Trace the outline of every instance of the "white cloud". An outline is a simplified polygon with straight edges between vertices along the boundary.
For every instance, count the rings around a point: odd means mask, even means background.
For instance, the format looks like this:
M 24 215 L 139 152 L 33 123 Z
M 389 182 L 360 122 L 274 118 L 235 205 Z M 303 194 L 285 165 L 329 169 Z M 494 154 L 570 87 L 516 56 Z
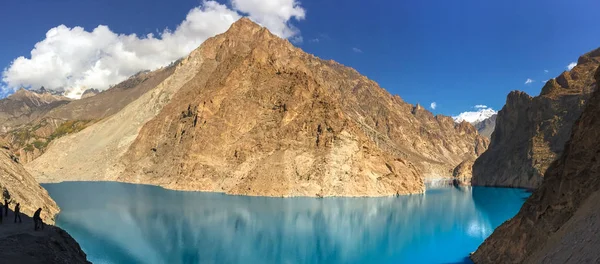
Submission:
M 244 15 L 266 27 L 277 35 L 298 43 L 302 41 L 299 30 L 289 23 L 293 19 L 300 20 L 305 18 L 305 11 L 295 0 L 232 0 L 232 9 L 213 1 L 203 1 L 200 6 L 190 10 L 186 17 L 174 31 L 166 29 L 156 35 L 150 34 L 143 36 L 119 34 L 112 31 L 106 26 L 100 25 L 90 32 L 81 27 L 70 28 L 64 25 L 51 28 L 44 39 L 36 44 L 28 58 L 22 56 L 15 59 L 2 73 L 2 94 L 22 86 L 37 88 L 41 86 L 56 90 L 65 89 L 70 97 L 78 98 L 86 88 L 106 89 L 112 84 L 116 84 L 139 71 L 149 69 L 156 69 L 185 56 L 208 38 L 227 30 L 231 24 Z
M 576 62 L 572 62 L 566 67 L 569 71 L 573 69 L 577 64 Z
M 363 51 L 361 49 L 354 47 L 351 49 L 356 53 L 362 53 Z
M 430 108 L 434 110 L 437 108 L 437 103 L 436 102 L 432 102 L 430 105 Z
M 299 2 L 295 0 L 231 0 L 231 3 L 234 9 L 249 15 L 256 22 L 268 28 L 275 34 L 284 38 L 289 38 L 299 34 L 299 29 L 288 23 L 290 19 L 303 20 L 306 14 L 305 10 L 301 7 Z
M 315 39 L 310 39 L 309 42 L 312 43 L 319 43 L 320 41 L 320 39 L 318 38 L 313 38 Z
M 548 70 L 544 70 L 545 74 L 546 73 L 550 72 Z
M 459 122 L 465 121 L 474 124 L 482 121 L 488 118 L 497 113 L 495 110 L 484 105 L 477 105 L 473 107 L 478 110 L 476 111 L 470 111 L 464 112 L 456 116 L 452 116 L 456 123 L 457 122 L 461 123 Z
M 535 81 L 529 78 L 525 81 L 525 84 L 530 84 L 534 82 L 535 82 Z

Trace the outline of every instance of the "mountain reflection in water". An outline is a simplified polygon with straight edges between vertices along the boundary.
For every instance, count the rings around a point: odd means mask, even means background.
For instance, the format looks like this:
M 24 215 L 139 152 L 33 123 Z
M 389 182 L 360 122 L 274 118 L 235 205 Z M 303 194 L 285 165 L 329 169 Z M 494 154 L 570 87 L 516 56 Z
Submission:
M 78 241 L 93 263 L 454 263 L 468 261 L 466 257 L 500 224 L 516 214 L 528 194 L 524 190 L 477 187 L 454 188 L 450 186 L 432 187 L 423 195 L 377 198 L 279 198 L 232 196 L 215 193 L 183 192 L 167 190 L 152 186 L 105 182 L 69 182 L 43 185 L 62 209 L 56 223 L 66 230 Z

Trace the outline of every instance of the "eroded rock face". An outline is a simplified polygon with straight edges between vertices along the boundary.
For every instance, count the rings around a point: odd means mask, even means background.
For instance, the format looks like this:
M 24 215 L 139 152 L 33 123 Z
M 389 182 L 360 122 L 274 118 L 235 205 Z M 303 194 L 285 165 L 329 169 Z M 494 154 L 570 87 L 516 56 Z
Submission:
M 547 170 L 542 184 L 525 203 L 517 215 L 496 229 L 471 257 L 475 263 L 597 263 L 600 258 L 600 235 L 600 202 L 600 143 L 600 92 L 596 91 L 589 100 L 580 118 L 573 125 L 573 130 L 561 156 Z M 596 72 L 596 78 L 600 83 L 600 67 Z
M 506 104 L 498 114 L 495 130 L 492 136 L 490 145 L 487 151 L 477 159 L 473 167 L 472 185 L 534 188 L 540 185 L 544 174 L 551 162 L 560 156 L 571 132 L 571 128 L 583 110 L 586 101 L 597 86 L 594 81 L 594 73 L 600 62 L 600 49 L 583 55 L 579 60 L 579 64 L 569 72 L 565 72 L 555 79 L 549 80 L 545 85 L 540 95 L 536 97 L 532 97 L 523 92 L 513 91 L 508 95 Z
M 462 162 L 457 166 L 455 168 L 453 171 L 453 175 L 455 182 L 461 185 L 471 185 L 472 172 L 472 168 L 474 161 L 474 159 L 469 159 Z

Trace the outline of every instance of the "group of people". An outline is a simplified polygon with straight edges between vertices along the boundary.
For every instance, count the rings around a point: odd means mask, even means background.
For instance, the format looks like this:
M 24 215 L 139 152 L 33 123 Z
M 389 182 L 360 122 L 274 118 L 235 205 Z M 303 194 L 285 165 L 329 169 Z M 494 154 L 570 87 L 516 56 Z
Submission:
M 44 225 L 44 224 L 40 216 L 42 208 L 38 208 L 35 212 L 33 217 L 34 223 L 34 230 L 36 231 L 41 228 L 43 231 Z M 3 214 L 5 218 L 6 217 L 8 216 L 9 206 L 13 201 L 12 200 L 4 199 L 4 215 L 2 212 L 1 207 L 2 209 L 2 204 L 0 204 L 0 224 L 2 224 L 3 220 Z M 14 210 L 14 223 L 15 223 L 19 222 L 17 223 L 22 223 L 20 208 L 20 203 L 16 203 Z

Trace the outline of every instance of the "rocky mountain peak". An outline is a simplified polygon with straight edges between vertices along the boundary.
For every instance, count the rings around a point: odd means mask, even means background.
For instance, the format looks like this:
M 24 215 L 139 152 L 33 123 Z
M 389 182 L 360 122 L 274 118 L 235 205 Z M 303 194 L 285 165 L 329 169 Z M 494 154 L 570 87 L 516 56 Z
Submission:
M 265 28 L 261 26 L 250 19 L 246 17 L 243 17 L 232 24 L 230 28 L 226 33 L 227 34 L 241 34 L 252 35 L 252 33 L 257 32 Z
M 82 99 L 94 96 L 100 93 L 100 90 L 92 88 L 85 90 L 82 94 L 81 99 Z
M 557 77 L 546 82 L 539 96 L 543 96 L 556 99 L 559 96 L 585 93 L 583 94 L 590 94 L 595 86 L 594 82 L 590 76 L 590 72 L 593 72 L 600 63 L 600 48 L 583 55 L 579 57 L 577 65 L 569 71 L 566 71 L 562 73 Z
M 39 90 L 28 90 L 24 88 L 21 88 L 11 95 L 6 98 L 10 100 L 22 101 L 26 100 L 37 106 L 51 103 L 57 101 L 68 101 L 69 99 L 65 97 L 57 95 L 52 94 L 46 90 L 43 87 Z
M 475 125 L 476 124 L 485 120 L 496 114 L 497 112 L 491 108 L 484 108 L 480 109 L 476 112 L 466 112 L 454 117 L 455 122 L 459 123 L 465 121 Z
M 600 48 L 599 48 L 582 55 L 584 56 L 579 57 L 577 64 L 583 64 L 588 63 L 595 60 L 596 61 L 600 62 Z

